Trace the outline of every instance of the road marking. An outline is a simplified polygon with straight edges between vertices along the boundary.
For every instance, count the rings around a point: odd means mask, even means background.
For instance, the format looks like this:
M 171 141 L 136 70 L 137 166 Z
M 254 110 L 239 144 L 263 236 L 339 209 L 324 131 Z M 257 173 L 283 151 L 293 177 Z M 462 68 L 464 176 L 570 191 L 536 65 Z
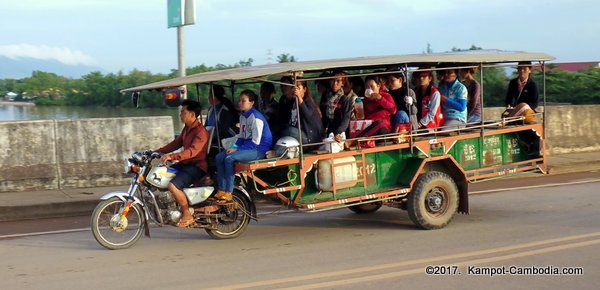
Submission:
M 406 261 L 394 263 L 376 265 L 345 270 L 304 275 L 238 284 L 216 288 L 213 289 L 236 289 L 258 287 L 309 280 L 320 279 L 376 271 L 421 264 L 430 264 L 432 263 L 439 264 L 443 261 L 493 254 L 497 253 L 547 245 L 555 243 L 566 242 L 587 238 L 600 237 L 600 232 L 591 233 L 571 236 L 531 242 L 515 245 L 501 247 L 449 255 L 427 258 Z M 495 257 L 472 260 L 471 262 L 482 260 L 477 263 L 492 262 L 487 259 L 496 259 L 500 257 L 508 257 L 512 258 L 516 255 L 521 255 L 525 256 L 537 254 L 546 249 L 563 248 L 570 245 L 562 245 L 541 249 L 532 250 L 524 252 Z M 418 273 L 424 273 L 424 268 L 396 272 L 394 277 Z M 600 239 L 591 241 L 594 244 L 600 243 Z M 374 276 L 383 276 L 393 274 L 389 273 Z M 306 289 L 306 286 L 298 286 L 302 288 Z M 343 281 L 350 280 L 352 279 L 344 279 Z M 406 272 L 406 274 L 397 274 Z M 376 278 L 380 280 L 385 278 Z M 578 245 L 583 243 L 572 244 Z
M 76 232 L 88 231 L 91 229 L 89 228 L 81 228 L 77 229 L 73 229 L 61 230 L 53 231 L 37 232 L 31 233 L 17 234 L 13 234 L 0 236 L 0 240 L 4 239 L 17 238 L 32 236 L 46 235 L 55 234 L 69 233 Z
M 0 240 L 5 239 L 9 239 L 36 236 L 46 235 L 59 234 L 78 232 L 88 231 L 92 230 L 89 227 L 87 228 L 70 229 L 64 230 L 48 231 L 38 232 L 15 234 L 4 235 L 0 236 Z M 270 211 L 258 212 L 257 215 L 260 216 L 274 215 L 292 213 L 297 211 L 293 210 L 276 210 L 274 211 Z M 153 225 L 155 224 L 151 224 L 151 226 Z
M 577 181 L 562 183 L 554 183 L 537 185 L 517 187 L 507 188 L 503 188 L 491 189 L 487 190 L 473 191 L 469 192 L 470 195 L 477 194 L 490 193 L 506 191 L 518 190 L 531 189 L 548 187 L 552 187 L 568 185 L 573 185 L 591 183 L 600 182 L 600 179 L 594 179 L 590 180 L 587 180 Z
M 452 263 L 452 265 L 461 266 L 469 266 L 477 264 L 490 263 L 535 255 L 549 253 L 558 251 L 571 249 L 600 244 L 600 239 L 599 239 L 576 243 L 549 247 L 500 256 L 470 260 L 456 263 Z M 424 274 L 426 268 L 422 267 L 387 273 L 354 278 L 318 283 L 286 288 L 278 288 L 287 290 L 298 289 L 314 289 L 361 283 L 387 279 L 416 274 Z

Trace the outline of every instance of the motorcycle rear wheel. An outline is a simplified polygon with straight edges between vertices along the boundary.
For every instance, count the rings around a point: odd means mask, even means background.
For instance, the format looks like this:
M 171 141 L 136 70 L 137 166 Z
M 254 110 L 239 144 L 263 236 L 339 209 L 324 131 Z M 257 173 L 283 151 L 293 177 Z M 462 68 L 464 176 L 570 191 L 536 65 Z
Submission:
M 250 203 L 243 193 L 234 190 L 233 195 L 233 201 L 237 203 L 237 205 L 233 211 L 225 212 L 227 210 L 223 207 L 219 212 L 226 214 L 226 219 L 220 219 L 217 225 L 217 230 L 209 229 L 205 229 L 210 236 L 216 239 L 229 239 L 238 237 L 242 234 L 250 221 L 251 211 Z
M 145 224 L 145 220 L 143 212 L 138 204 L 134 204 L 130 209 L 125 219 L 121 220 L 119 213 L 120 209 L 127 204 L 118 198 L 112 198 L 100 202 L 93 211 L 91 224 L 93 236 L 100 245 L 112 250 L 128 248 L 139 240 L 143 232 Z

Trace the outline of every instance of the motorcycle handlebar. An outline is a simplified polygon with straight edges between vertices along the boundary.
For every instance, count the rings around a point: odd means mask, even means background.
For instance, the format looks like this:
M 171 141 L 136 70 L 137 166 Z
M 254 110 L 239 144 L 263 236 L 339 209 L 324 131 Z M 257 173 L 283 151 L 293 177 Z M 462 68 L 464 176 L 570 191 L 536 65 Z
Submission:
M 144 153 L 144 155 L 153 159 L 156 159 L 161 157 L 162 155 L 162 153 L 151 151 L 153 150 L 145 150 Z

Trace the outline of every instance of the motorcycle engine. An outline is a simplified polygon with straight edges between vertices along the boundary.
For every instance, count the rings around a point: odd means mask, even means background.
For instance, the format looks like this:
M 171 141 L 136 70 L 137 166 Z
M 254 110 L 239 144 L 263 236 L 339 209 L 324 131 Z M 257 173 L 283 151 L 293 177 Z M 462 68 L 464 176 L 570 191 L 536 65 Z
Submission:
M 167 191 L 160 191 L 157 197 L 159 202 L 162 205 L 161 208 L 168 209 L 172 209 L 176 208 L 176 202 L 171 192 Z
M 164 218 L 172 223 L 177 223 L 180 219 L 182 214 L 178 207 L 175 199 L 171 192 L 167 191 L 160 191 L 157 197 L 158 201 L 161 205 L 161 212 Z M 193 215 L 193 208 L 190 208 L 190 211 Z

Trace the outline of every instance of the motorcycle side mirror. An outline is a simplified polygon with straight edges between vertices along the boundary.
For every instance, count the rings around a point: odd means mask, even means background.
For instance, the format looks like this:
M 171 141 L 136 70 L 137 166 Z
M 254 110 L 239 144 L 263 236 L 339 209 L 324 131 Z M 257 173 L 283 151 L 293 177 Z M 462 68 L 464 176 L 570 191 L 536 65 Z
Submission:
M 140 92 L 133 92 L 132 95 L 132 103 L 135 108 L 139 108 L 140 94 Z

